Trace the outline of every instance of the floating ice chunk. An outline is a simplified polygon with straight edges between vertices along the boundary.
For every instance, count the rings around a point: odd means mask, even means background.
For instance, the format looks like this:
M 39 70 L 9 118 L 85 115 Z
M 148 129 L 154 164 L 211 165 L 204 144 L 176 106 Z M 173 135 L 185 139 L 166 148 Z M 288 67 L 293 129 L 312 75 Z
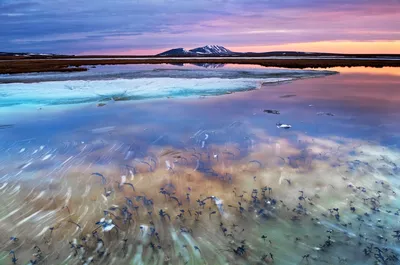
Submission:
M 100 225 L 102 228 L 103 232 L 107 232 L 112 230 L 115 226 L 116 227 L 113 223 L 112 219 L 108 219 L 108 220 L 104 218 L 101 218 L 99 222 L 96 223 L 96 225 Z
M 114 224 L 110 223 L 111 224 L 107 224 L 103 229 L 104 232 L 107 232 L 112 230 L 115 226 Z
M 20 149 L 19 153 L 21 153 L 25 151 L 27 149 L 23 148 L 21 149 Z
M 149 226 L 145 224 L 141 224 L 140 227 L 142 231 L 142 238 L 144 238 L 149 235 L 148 234 L 147 232 L 149 228 Z
M 276 124 L 277 128 L 288 129 L 292 127 L 291 125 L 287 124 L 278 123 Z
M 121 184 L 125 183 L 126 181 L 126 177 L 127 176 L 123 175 L 121 177 Z

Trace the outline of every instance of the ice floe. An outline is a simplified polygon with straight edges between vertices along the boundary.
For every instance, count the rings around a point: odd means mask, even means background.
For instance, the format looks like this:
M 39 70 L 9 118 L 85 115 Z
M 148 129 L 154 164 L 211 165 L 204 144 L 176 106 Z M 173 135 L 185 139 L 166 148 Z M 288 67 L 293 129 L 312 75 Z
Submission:
M 58 79 L 50 78 L 46 75 L 40 76 L 34 75 L 35 79 L 31 80 L 31 76 L 20 76 L 17 83 L 0 84 L 0 92 L 1 98 L 0 107 L 7 107 L 20 105 L 37 106 L 73 104 L 108 101 L 135 100 L 151 99 L 171 97 L 184 97 L 220 95 L 230 93 L 258 89 L 264 84 L 290 81 L 301 78 L 325 76 L 334 73 L 329 71 L 295 70 L 243 70 L 200 70 L 178 69 L 153 69 L 121 73 L 106 73 L 93 79 L 86 79 L 94 76 L 80 76 L 80 80 L 63 80 L 62 76 Z M 26 82 L 40 81 L 33 83 Z

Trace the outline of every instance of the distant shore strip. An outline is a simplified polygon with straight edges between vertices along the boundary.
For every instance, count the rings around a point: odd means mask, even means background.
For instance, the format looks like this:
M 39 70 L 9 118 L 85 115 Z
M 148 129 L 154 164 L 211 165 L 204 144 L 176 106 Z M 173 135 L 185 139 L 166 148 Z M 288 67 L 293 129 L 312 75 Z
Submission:
M 317 59 L 304 58 L 296 59 L 285 59 L 247 58 L 210 58 L 204 57 L 200 58 L 186 57 L 169 58 L 155 57 L 133 58 L 109 57 L 102 58 L 90 57 L 81 58 L 74 57 L 52 58 L 41 59 L 37 58 L 26 58 L 12 59 L 0 56 L 0 74 L 11 74 L 41 72 L 68 72 L 87 71 L 90 67 L 98 65 L 116 65 L 139 64 L 176 64 L 193 63 L 230 64 L 259 65 L 267 67 L 298 68 L 296 69 L 313 68 L 352 67 L 374 67 L 378 68 L 385 67 L 400 67 L 400 60 L 387 59 L 359 58 L 351 58 Z

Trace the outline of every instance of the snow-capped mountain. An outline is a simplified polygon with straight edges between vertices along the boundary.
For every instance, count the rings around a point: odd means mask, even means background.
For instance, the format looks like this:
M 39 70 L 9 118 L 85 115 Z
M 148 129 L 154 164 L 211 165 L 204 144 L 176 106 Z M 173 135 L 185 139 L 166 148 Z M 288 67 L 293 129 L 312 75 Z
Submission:
M 155 56 L 174 57 L 232 57 L 258 57 L 281 56 L 338 56 L 341 54 L 325 53 L 311 53 L 291 51 L 281 51 L 259 52 L 235 52 L 228 49 L 222 46 L 218 45 L 208 45 L 196 48 L 188 50 L 181 48 L 172 49 L 164 52 Z
M 172 49 L 159 54 L 157 55 L 160 56 L 188 56 L 195 55 L 192 52 L 187 50 L 183 48 L 174 48 L 176 49 Z
M 183 48 L 178 48 L 169 50 L 159 54 L 156 56 L 195 56 L 220 55 L 232 55 L 236 53 L 234 52 L 233 52 L 226 48 L 222 46 L 216 45 L 209 45 L 201 47 L 200 47 L 189 50 L 187 50 Z
M 193 49 L 192 49 L 189 51 L 200 55 L 230 55 L 235 53 L 226 48 L 222 46 L 216 45 L 208 45 L 206 46 L 200 47 Z

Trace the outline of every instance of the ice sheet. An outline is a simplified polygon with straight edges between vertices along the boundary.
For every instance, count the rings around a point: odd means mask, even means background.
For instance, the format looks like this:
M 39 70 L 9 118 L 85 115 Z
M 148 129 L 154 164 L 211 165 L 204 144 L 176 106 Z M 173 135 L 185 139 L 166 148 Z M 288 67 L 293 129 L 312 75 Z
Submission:
M 263 84 L 294 80 L 300 78 L 325 76 L 335 72 L 325 71 L 297 70 L 208 70 L 175 69 L 152 69 L 121 72 L 111 72 L 100 74 L 91 74 L 76 76 L 77 80 L 62 80 L 70 76 L 59 76 L 46 74 L 42 75 L 20 75 L 17 83 L 0 84 L 0 107 L 7 107 L 19 105 L 36 105 L 40 106 L 51 105 L 74 104 L 115 100 L 135 100 L 170 97 L 185 97 L 218 95 L 235 92 L 258 89 Z M 42 80 L 35 83 L 24 83 L 35 80 Z

